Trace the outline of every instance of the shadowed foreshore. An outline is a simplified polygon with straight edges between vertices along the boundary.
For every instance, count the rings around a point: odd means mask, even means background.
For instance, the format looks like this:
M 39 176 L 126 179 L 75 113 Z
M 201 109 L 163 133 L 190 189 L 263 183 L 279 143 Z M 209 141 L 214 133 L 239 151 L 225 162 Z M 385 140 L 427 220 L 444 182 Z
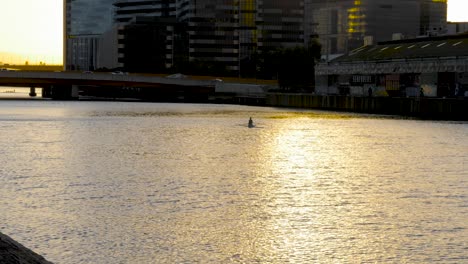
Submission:
M 28 249 L 19 243 L 15 241 L 11 238 L 1 233 L 0 234 L 0 263 L 3 264 L 51 264 L 53 263 L 48 261 L 41 256 Z
M 282 93 L 269 93 L 266 97 L 266 105 L 276 107 L 292 107 L 296 108 L 340 111 L 361 113 L 391 115 L 395 115 L 425 119 L 440 120 L 453 120 L 468 121 L 468 98 L 463 97 L 455 98 L 417 97 L 374 97 L 352 96 L 330 95 L 321 95 Z

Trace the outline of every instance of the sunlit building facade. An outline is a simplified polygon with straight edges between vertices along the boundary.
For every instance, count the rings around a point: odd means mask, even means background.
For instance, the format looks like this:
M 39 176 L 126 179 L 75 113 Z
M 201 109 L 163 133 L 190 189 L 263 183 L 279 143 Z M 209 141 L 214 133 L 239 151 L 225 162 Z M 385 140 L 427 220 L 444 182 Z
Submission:
M 257 28 L 257 7 L 256 5 L 257 1 L 253 0 L 239 0 L 239 26 L 238 26 L 240 57 L 239 55 L 240 62 L 245 61 L 243 62 L 249 63 L 252 55 L 257 52 L 258 40 L 259 35 Z
M 66 70 L 93 70 L 97 67 L 99 38 L 103 34 L 112 27 L 113 5 L 114 0 L 64 0 L 64 66 Z

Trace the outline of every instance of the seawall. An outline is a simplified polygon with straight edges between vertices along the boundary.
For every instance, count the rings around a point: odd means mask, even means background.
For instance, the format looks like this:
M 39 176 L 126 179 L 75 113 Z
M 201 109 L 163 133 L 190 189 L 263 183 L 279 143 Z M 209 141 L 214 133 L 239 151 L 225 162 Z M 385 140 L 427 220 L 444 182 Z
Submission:
M 11 238 L 1 233 L 0 234 L 0 263 L 5 264 L 53 264 L 46 260 L 41 256 L 28 249 L 19 243 L 15 241 Z
M 441 98 L 419 97 L 406 98 L 384 97 L 362 97 L 350 96 L 328 95 L 292 94 L 280 93 L 269 93 L 266 97 L 266 105 L 270 106 L 283 107 L 305 108 L 364 113 L 408 116 L 426 119 L 453 120 L 461 120 L 468 121 L 468 98 Z

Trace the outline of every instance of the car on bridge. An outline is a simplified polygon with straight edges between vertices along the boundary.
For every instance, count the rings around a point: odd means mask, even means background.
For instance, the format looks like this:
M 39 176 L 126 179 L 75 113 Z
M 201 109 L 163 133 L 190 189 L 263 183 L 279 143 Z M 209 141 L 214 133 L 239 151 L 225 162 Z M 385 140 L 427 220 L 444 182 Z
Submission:
M 119 71 L 115 71 L 110 73 L 113 75 L 128 75 L 128 73 L 126 72 Z

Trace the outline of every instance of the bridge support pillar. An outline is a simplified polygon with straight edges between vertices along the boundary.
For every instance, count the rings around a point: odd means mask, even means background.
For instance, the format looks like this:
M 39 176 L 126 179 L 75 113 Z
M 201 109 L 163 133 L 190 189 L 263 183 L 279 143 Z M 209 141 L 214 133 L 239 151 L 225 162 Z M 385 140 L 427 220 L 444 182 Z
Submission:
M 36 97 L 37 95 L 36 90 L 35 92 L 35 87 L 30 87 L 30 91 L 29 96 L 32 97 Z
M 46 86 L 48 87 L 43 87 L 42 90 L 42 97 L 45 98 L 52 98 L 51 93 L 52 89 L 51 86 Z
M 56 100 L 73 100 L 78 99 L 79 95 L 79 93 L 78 95 L 79 89 L 77 85 L 50 85 L 52 86 L 44 87 L 42 90 L 42 97 L 45 98 L 50 98 Z
M 78 99 L 79 97 L 79 86 L 77 85 L 72 85 L 70 93 L 70 99 Z

